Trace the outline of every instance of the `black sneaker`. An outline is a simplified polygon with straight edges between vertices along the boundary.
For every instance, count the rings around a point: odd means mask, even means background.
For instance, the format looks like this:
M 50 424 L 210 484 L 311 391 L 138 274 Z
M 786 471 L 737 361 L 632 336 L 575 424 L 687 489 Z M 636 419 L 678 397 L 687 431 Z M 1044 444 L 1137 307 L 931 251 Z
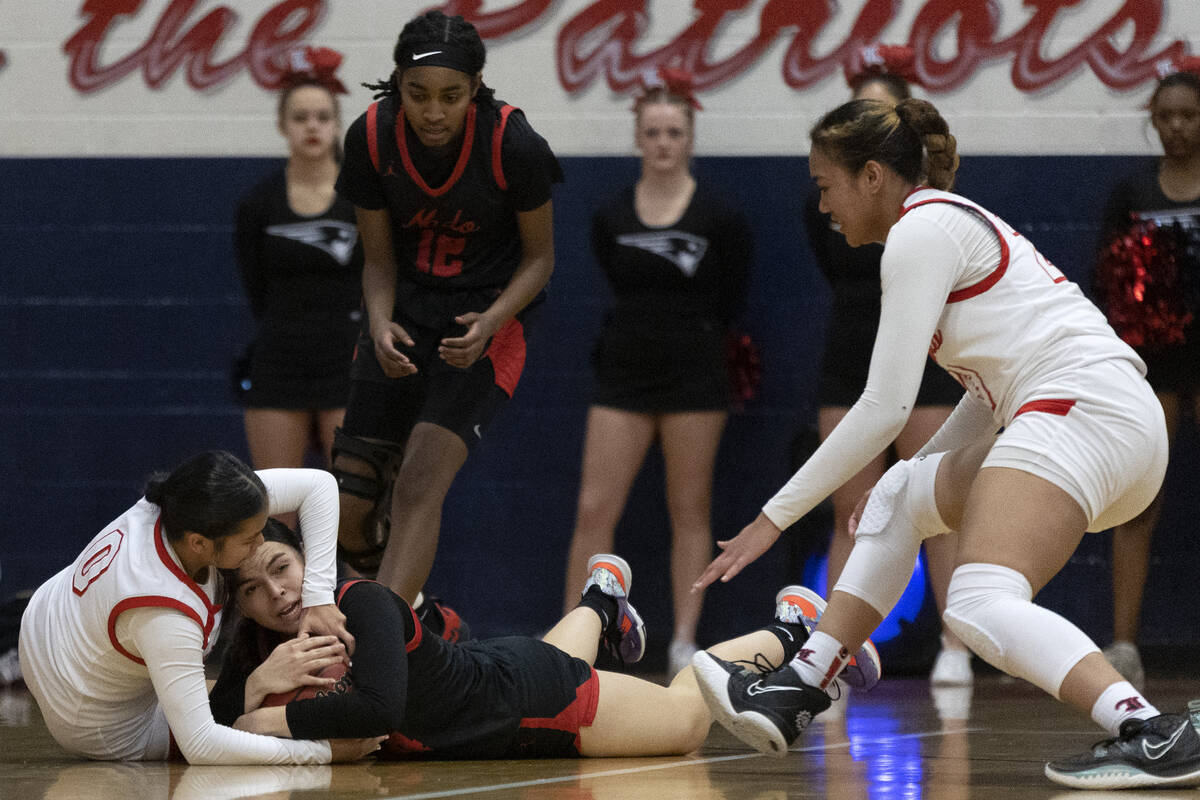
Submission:
M 787 666 L 764 675 L 717 657 L 706 651 L 699 651 L 691 661 L 702 694 L 713 717 L 739 739 L 762 753 L 783 757 L 791 743 L 805 730 L 815 715 L 827 709 L 831 703 L 830 697 L 822 690 L 804 683 L 793 669 Z
M 1158 786 L 1183 786 L 1200 785 L 1200 736 L 1195 725 L 1200 719 L 1200 701 L 1194 700 L 1189 703 L 1189 714 L 1162 714 L 1148 720 L 1128 719 L 1122 723 L 1118 737 L 1094 744 L 1090 752 L 1083 755 L 1046 764 L 1045 773 L 1050 780 L 1068 787 L 1091 789 L 1116 789 Z

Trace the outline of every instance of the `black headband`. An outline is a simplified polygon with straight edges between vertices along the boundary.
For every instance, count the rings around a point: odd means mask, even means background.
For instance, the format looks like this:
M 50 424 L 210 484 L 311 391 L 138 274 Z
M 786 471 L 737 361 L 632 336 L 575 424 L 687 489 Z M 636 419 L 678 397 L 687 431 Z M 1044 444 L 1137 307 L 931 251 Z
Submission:
M 444 67 L 459 71 L 473 77 L 480 71 L 478 64 L 478 56 L 474 55 L 465 48 L 455 43 L 442 41 L 415 45 L 402 55 L 396 70 L 401 72 L 410 67 L 427 66 Z

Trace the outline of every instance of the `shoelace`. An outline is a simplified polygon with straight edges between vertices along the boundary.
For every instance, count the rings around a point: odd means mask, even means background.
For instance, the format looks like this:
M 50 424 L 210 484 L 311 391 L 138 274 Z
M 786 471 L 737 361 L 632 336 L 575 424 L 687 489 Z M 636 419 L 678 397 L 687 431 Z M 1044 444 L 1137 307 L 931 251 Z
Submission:
M 730 663 L 745 665 L 747 670 L 752 669 L 760 674 L 766 674 L 777 670 L 783 665 L 774 663 L 762 653 L 758 652 L 751 660 L 736 659 Z

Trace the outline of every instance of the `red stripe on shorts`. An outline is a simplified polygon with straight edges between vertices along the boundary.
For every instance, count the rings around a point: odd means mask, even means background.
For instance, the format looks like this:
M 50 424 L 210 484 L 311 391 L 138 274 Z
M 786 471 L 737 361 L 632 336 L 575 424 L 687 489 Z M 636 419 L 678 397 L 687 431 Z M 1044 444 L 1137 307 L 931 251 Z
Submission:
M 575 733 L 574 747 L 578 753 L 580 749 L 579 732 L 581 728 L 589 726 L 593 723 L 598 705 L 599 695 L 599 681 L 597 672 L 592 667 L 589 678 L 576 688 L 576 698 L 562 711 L 552 718 L 523 718 L 520 723 L 521 728 L 549 729 Z
M 494 382 L 511 398 L 520 379 L 526 358 L 526 345 L 522 323 L 515 318 L 508 321 L 494 336 L 484 355 L 493 362 Z
M 1076 403 L 1076 399 L 1045 399 L 1031 401 L 1021 406 L 1014 415 L 1014 419 L 1022 414 L 1029 412 L 1038 412 L 1061 416 L 1066 416 L 1071 409 Z

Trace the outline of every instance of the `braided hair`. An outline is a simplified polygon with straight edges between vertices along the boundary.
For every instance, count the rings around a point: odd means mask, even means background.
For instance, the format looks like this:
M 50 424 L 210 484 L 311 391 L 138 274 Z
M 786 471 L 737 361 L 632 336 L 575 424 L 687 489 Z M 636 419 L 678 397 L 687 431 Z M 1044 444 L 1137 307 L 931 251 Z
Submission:
M 810 132 L 813 148 L 819 148 L 852 174 L 858 173 L 867 162 L 873 160 L 888 166 L 905 180 L 914 184 L 923 183 L 937 189 L 950 190 L 960 161 L 956 151 L 956 141 L 937 109 L 928 101 L 910 98 L 894 106 L 879 100 L 856 100 L 842 105 L 825 115 Z
M 427 47 L 442 44 L 452 45 L 467 58 L 463 70 L 473 78 L 481 72 L 486 60 L 486 49 L 477 29 L 460 15 L 450 16 L 439 10 L 431 10 L 410 20 L 401 31 L 393 52 L 393 58 L 396 69 L 390 76 L 374 83 L 362 83 L 364 87 L 373 91 L 375 100 L 399 94 L 399 77 L 406 65 L 410 64 L 414 53 Z M 490 100 L 495 92 L 481 82 L 476 93 L 476 100 Z

